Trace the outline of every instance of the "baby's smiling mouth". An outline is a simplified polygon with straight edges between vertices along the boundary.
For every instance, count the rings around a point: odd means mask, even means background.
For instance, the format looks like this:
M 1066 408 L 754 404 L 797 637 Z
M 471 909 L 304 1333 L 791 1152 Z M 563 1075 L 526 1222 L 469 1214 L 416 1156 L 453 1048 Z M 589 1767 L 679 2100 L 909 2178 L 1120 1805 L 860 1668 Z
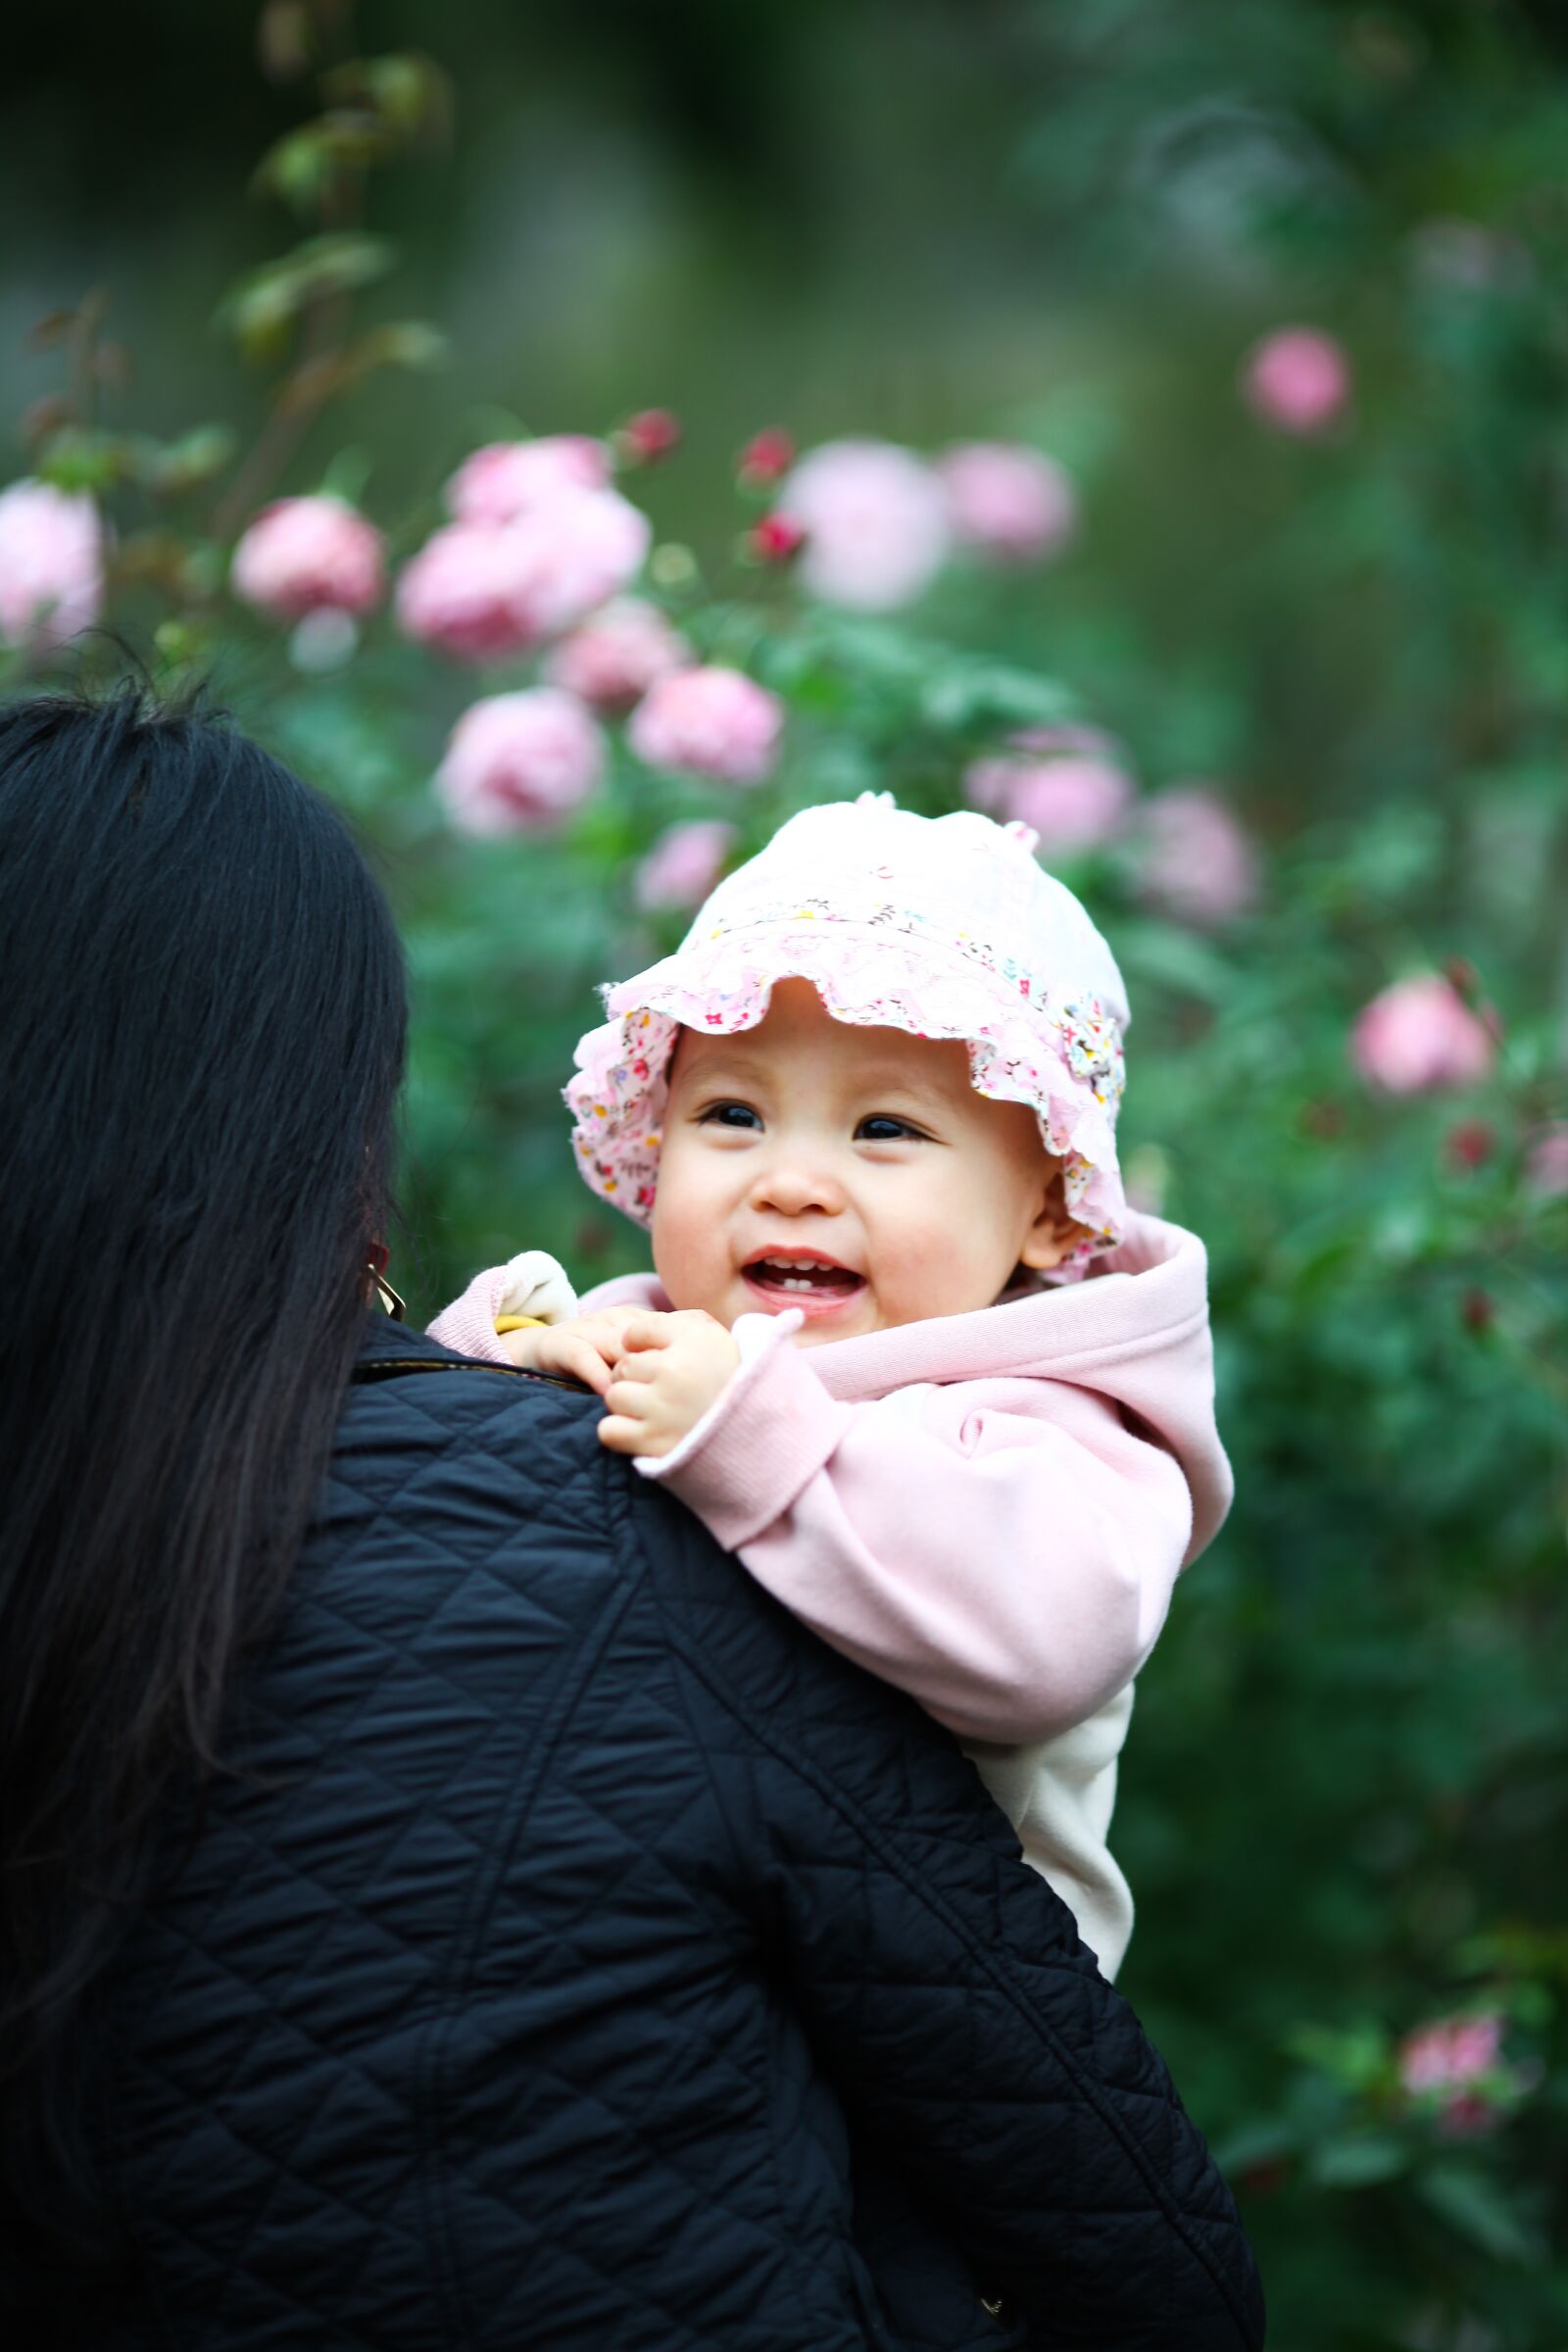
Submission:
M 754 1254 L 740 1269 L 748 1289 L 770 1304 L 802 1308 L 808 1316 L 829 1312 L 856 1298 L 865 1287 L 864 1278 L 823 1254 L 807 1250 L 785 1249 Z

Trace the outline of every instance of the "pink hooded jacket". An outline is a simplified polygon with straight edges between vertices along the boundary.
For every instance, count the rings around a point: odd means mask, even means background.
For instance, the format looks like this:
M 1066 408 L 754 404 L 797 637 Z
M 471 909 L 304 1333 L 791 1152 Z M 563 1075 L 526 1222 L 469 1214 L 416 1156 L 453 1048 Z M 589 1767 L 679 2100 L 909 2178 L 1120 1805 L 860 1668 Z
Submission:
M 1107 1976 L 1115 1974 L 1132 1927 L 1132 1899 L 1105 1843 L 1135 1676 L 1159 1634 L 1177 1573 L 1212 1540 L 1231 1502 L 1231 1473 L 1215 1428 L 1204 1251 L 1195 1236 L 1152 1217 L 1129 1215 L 1127 1237 L 1080 1284 L 802 1350 L 789 1344 L 798 1316 L 745 1315 L 735 1326 L 743 1366 L 675 1453 L 636 1467 L 678 1494 L 777 1598 L 838 1649 L 907 1691 L 962 1739 L 1036 1865 L 1065 1898 Z M 462 1352 L 494 1358 L 503 1268 L 482 1275 L 431 1326 L 432 1336 Z M 651 1274 L 600 1285 L 581 1306 L 670 1304 Z

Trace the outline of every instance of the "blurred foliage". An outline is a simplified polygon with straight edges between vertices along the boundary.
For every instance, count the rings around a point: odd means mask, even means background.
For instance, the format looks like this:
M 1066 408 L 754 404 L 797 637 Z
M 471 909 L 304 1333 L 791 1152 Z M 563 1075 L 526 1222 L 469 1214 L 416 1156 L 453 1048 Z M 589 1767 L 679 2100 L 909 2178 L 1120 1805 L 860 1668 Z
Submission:
M 165 304 L 144 217 L 108 259 L 123 262 L 143 393 L 106 335 L 101 255 L 38 236 L 39 348 L 5 382 L 27 412 L 15 466 L 100 496 L 116 523 L 113 625 L 170 674 L 208 669 L 244 719 L 342 801 L 401 911 L 418 991 L 406 1175 L 416 1308 L 430 1312 L 475 1263 L 538 1242 L 586 1281 L 638 1261 L 639 1240 L 576 1185 L 557 1094 L 600 981 L 644 962 L 681 924 L 636 911 L 635 864 L 671 820 L 723 812 L 755 847 L 792 807 L 876 785 L 931 812 L 956 805 L 963 761 L 1010 727 L 1075 717 L 1113 729 L 1149 786 L 1218 776 L 1266 856 L 1262 906 L 1205 934 L 1152 911 L 1117 845 L 1061 867 L 1110 931 L 1134 994 L 1124 1161 L 1210 1245 L 1224 1426 L 1239 1477 L 1230 1527 L 1185 1585 L 1141 1690 L 1116 1834 L 1141 1908 L 1125 1983 L 1238 2180 L 1268 2278 L 1279 2352 L 1551 2352 L 1568 2338 L 1563 2120 L 1564 1550 L 1568 1528 L 1568 1203 L 1521 1181 L 1530 1140 L 1568 1108 L 1568 78 L 1561 14 L 1492 0 L 1387 7 L 1222 0 L 671 11 L 533 11 L 527 59 L 507 7 L 366 9 L 362 59 L 345 5 L 272 0 L 247 84 L 222 17 L 165 6 L 180 119 L 217 200 L 237 133 L 267 151 L 251 198 L 188 234 Z M 403 556 L 434 520 L 442 478 L 477 440 L 561 424 L 596 432 L 654 396 L 686 413 L 684 451 L 632 487 L 657 521 L 656 591 L 703 653 L 749 669 L 788 702 L 786 763 L 754 794 L 650 776 L 616 739 L 610 782 L 564 831 L 476 845 L 449 833 L 427 780 L 470 685 L 375 622 L 346 668 L 309 671 L 223 588 L 235 531 L 279 487 L 362 496 Z M 808 440 L 846 427 L 921 441 L 1005 430 L 1070 465 L 1086 510 L 1076 546 L 1042 573 L 952 572 L 907 621 L 838 617 L 739 560 L 733 451 L 775 417 Z M 1500 1072 L 1479 1100 L 1376 1098 L 1353 1073 L 1346 1042 L 1356 1010 L 1394 976 L 1458 958 L 1502 1023 Z M 1240 398 L 1237 375 L 1257 335 L 1302 318 L 1338 336 L 1353 366 L 1353 402 L 1331 433 L 1271 434 Z M 1404 2086 L 1400 2047 L 1430 2018 L 1482 2009 L 1504 2020 L 1503 2055 L 1466 2115 Z M 220 254 L 236 279 L 217 315 L 261 387 L 249 394 L 205 331 Z M 395 263 L 437 323 L 381 309 Z M 218 102 L 190 86 L 222 38 L 229 69 Z

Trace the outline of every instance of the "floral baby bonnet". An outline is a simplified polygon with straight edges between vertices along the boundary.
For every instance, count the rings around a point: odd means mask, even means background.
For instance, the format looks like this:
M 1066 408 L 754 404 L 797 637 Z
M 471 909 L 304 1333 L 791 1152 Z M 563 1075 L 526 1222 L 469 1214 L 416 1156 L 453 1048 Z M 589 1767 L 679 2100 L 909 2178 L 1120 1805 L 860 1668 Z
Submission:
M 582 1039 L 565 1098 L 574 1117 L 579 1167 L 590 1187 L 644 1226 L 651 1222 L 669 1063 L 680 1026 L 731 1034 L 762 1020 L 774 982 L 792 976 L 811 981 L 834 1019 L 967 1044 L 973 1085 L 982 1095 L 1033 1104 L 1047 1150 L 1063 1160 L 1065 1202 L 1085 1234 L 1063 1271 L 1075 1275 L 1121 1239 L 1125 1210 L 1114 1126 L 1124 1083 L 1123 1033 L 1130 1019 L 1122 980 L 1109 949 L 1075 895 L 1036 863 L 1032 832 L 966 811 L 932 819 L 896 808 L 890 795 L 864 794 L 858 801 L 811 808 L 787 820 L 765 849 L 714 888 L 676 953 L 605 993 L 609 1020 Z

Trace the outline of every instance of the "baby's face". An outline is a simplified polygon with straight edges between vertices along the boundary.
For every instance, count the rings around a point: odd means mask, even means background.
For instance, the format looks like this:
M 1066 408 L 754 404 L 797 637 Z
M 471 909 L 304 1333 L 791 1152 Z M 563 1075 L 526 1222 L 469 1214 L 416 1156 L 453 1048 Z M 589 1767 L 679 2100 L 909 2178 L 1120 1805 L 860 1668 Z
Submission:
M 971 1087 L 967 1050 L 961 1042 L 915 1039 L 894 1028 L 856 1028 L 831 1019 L 809 982 L 789 979 L 774 987 L 767 1015 L 757 1028 L 729 1037 L 683 1030 L 674 1057 L 652 1229 L 656 1269 L 674 1306 L 703 1308 L 729 1326 L 741 1312 L 804 1310 L 803 1345 L 981 1308 L 997 1299 L 1021 1262 L 1042 1270 L 1060 1261 L 1075 1238 L 1031 1106 L 983 1099 Z

